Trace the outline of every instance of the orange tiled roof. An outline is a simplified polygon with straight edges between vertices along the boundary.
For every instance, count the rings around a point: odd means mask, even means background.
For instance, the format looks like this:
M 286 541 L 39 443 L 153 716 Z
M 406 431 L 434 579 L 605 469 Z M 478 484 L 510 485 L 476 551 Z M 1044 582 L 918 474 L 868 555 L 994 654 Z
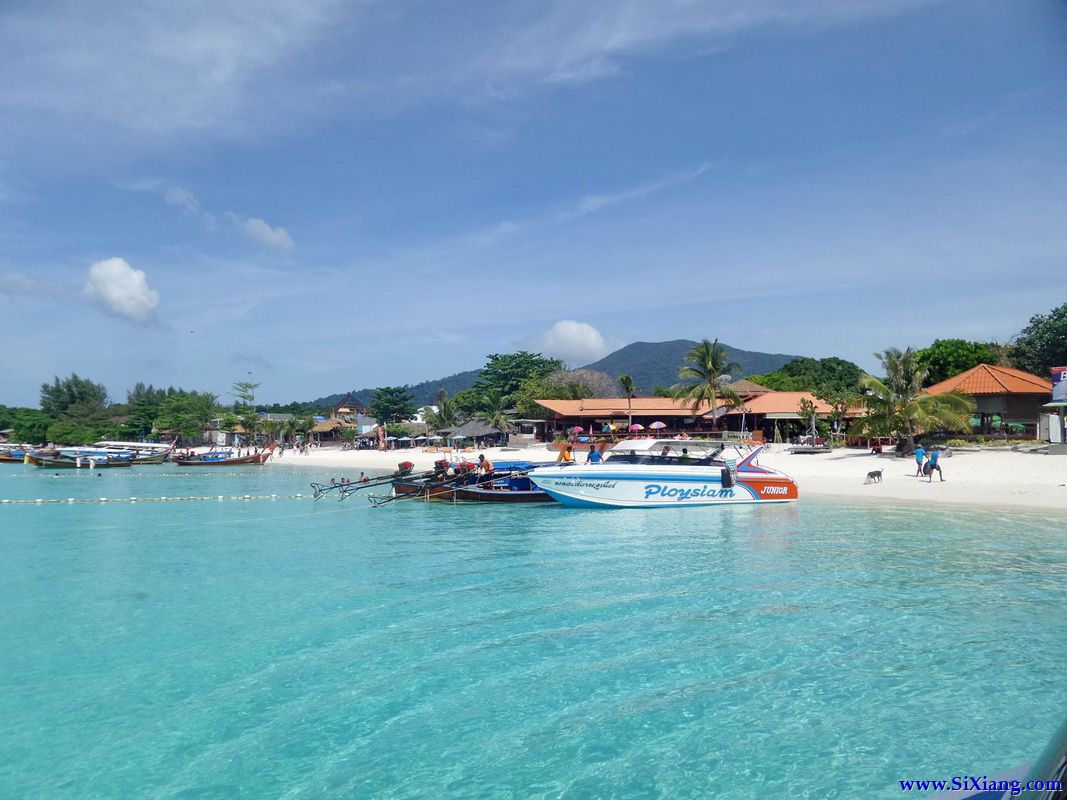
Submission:
M 1051 394 L 1052 385 L 1050 380 L 1016 369 L 985 364 L 980 364 L 974 368 L 927 388 L 926 392 L 934 395 L 952 392 L 967 395 L 1036 394 Z
M 745 400 L 743 413 L 741 409 L 732 409 L 726 413 L 737 414 L 797 413 L 802 399 L 807 399 L 813 403 L 817 414 L 830 414 L 833 410 L 832 406 L 809 392 L 801 392 L 771 391 Z
M 627 398 L 589 398 L 582 400 L 565 400 L 539 399 L 534 402 L 564 417 L 585 417 L 590 418 L 601 417 L 610 418 L 627 416 Z M 694 414 L 691 403 L 677 401 L 671 398 L 655 397 L 633 397 L 631 404 L 632 414 L 636 417 L 690 417 L 704 414 L 711 410 L 711 404 L 705 401 Z

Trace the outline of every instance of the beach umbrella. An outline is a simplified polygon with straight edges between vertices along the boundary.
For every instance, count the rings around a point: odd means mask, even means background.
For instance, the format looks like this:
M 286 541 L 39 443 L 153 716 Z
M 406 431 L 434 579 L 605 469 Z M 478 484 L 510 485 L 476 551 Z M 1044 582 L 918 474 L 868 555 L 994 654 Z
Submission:
M 394 436 L 387 436 L 386 439 L 388 441 L 394 441 L 398 438 Z
M 652 429 L 663 429 L 667 427 L 666 423 L 659 421 L 651 423 L 649 427 Z
M 644 430 L 644 426 L 638 423 L 634 423 L 629 426 L 628 431 L 637 431 Z
M 568 431 L 571 433 L 583 433 L 584 429 L 580 426 L 574 426 Z
M 402 441 L 413 441 L 412 437 L 403 436 L 405 437 L 401 437 L 397 440 Z

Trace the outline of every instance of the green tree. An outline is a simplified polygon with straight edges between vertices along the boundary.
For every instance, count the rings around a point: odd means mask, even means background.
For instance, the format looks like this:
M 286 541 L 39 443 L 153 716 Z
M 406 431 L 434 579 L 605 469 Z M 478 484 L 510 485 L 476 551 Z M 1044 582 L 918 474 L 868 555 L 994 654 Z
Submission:
M 741 366 L 735 362 L 730 362 L 726 349 L 717 339 L 713 342 L 704 339 L 691 348 L 685 357 L 687 364 L 679 368 L 679 379 L 689 383 L 681 383 L 674 388 L 674 397 L 680 401 L 688 403 L 694 413 L 698 412 L 705 401 L 710 403 L 714 428 L 715 424 L 714 414 L 720 397 L 732 403 L 741 403 L 740 396 L 726 385 L 730 381 L 730 373 L 740 372 Z
M 478 411 L 476 417 L 490 426 L 506 432 L 511 430 L 511 425 L 506 412 L 509 405 L 509 400 L 501 391 L 491 390 L 482 394 Z
M 176 429 L 185 440 L 197 437 L 214 417 L 219 416 L 218 399 L 214 394 L 191 391 L 179 391 L 168 396 L 161 404 L 156 424 L 160 429 Z
M 48 436 L 48 429 L 56 420 L 52 417 L 37 409 L 23 408 L 13 409 L 11 421 L 6 427 L 13 428 L 13 438 L 20 442 L 39 444 L 49 441 Z
M 994 345 L 960 339 L 937 339 L 931 345 L 916 352 L 916 363 L 927 370 L 925 385 L 930 386 L 966 371 L 980 364 L 999 364 L 999 354 Z
M 478 378 L 472 388 L 478 394 L 484 396 L 487 392 L 494 391 L 499 392 L 506 400 L 518 391 L 523 382 L 531 378 L 543 377 L 563 369 L 563 364 L 560 360 L 547 358 L 538 353 L 531 353 L 526 350 L 515 353 L 505 354 L 492 354 L 488 356 L 486 364 L 481 370 Z
M 777 371 L 763 375 L 751 375 L 748 379 L 767 388 L 779 391 L 807 391 L 813 393 L 843 391 L 857 391 L 860 379 L 864 373 L 857 365 L 849 361 L 834 357 L 819 359 L 803 357 L 794 359 Z
M 88 409 L 93 413 L 104 410 L 109 404 L 108 392 L 104 386 L 87 379 L 80 378 L 75 372 L 70 377 L 61 380 L 57 375 L 52 384 L 42 384 L 40 394 L 40 408 L 46 414 L 55 418 L 59 418 L 72 407 L 77 406 L 79 415 L 83 417 Z
M 635 395 L 634 386 L 634 381 L 632 376 L 628 374 L 620 374 L 617 379 L 627 399 L 628 425 L 632 425 L 632 400 Z
M 909 450 L 913 450 L 916 436 L 924 432 L 939 429 L 959 431 L 967 430 L 974 403 L 970 398 L 953 393 L 930 395 L 922 392 L 927 370 L 917 362 L 915 351 L 909 348 L 902 352 L 894 347 L 875 355 L 882 363 L 886 378 L 880 379 L 866 374 L 860 382 L 868 392 L 866 397 L 867 413 L 853 424 L 851 432 L 855 434 L 903 436 L 907 439 Z
M 427 407 L 423 409 L 423 416 L 430 430 L 434 432 L 456 426 L 459 421 L 459 413 L 454 401 L 449 399 L 446 389 L 440 388 L 438 394 L 436 408 Z
M 375 390 L 370 407 L 371 415 L 377 419 L 380 424 L 386 425 L 408 419 L 416 412 L 412 402 L 412 398 L 405 386 L 395 386 L 393 387 L 381 387 Z
M 477 413 L 480 403 L 481 394 L 473 389 L 466 389 L 455 393 L 451 398 L 459 419 L 468 419 L 472 417 Z
M 52 423 L 47 430 L 47 439 L 58 444 L 71 445 L 82 445 L 91 444 L 101 438 L 101 431 L 97 427 L 84 424 L 68 419 L 61 419 Z
M 835 433 L 840 432 L 842 422 L 851 411 L 862 404 L 863 399 L 858 390 L 831 390 L 820 392 L 815 395 L 833 408 L 829 418 Z
M 168 395 L 177 392 L 173 387 L 167 390 L 139 382 L 127 392 L 127 400 L 129 420 L 127 426 L 131 431 L 149 433 L 153 428 L 161 405 Z
M 1044 315 L 1039 314 L 1034 316 L 1008 349 L 1009 357 L 1013 366 L 1039 376 L 1048 377 L 1052 367 L 1067 366 L 1067 302 Z

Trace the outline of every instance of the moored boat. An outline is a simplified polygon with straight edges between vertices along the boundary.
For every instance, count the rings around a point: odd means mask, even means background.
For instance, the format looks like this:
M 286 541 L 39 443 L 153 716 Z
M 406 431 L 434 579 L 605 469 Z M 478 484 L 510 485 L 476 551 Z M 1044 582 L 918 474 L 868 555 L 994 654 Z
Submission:
M 232 451 L 214 451 L 186 458 L 175 459 L 174 462 L 180 466 L 219 466 L 262 465 L 269 459 L 273 451 L 273 446 L 262 451 L 244 456 L 233 457 Z
M 133 459 L 128 457 L 119 457 L 104 455 L 94 456 L 90 455 L 71 457 L 62 455 L 48 456 L 28 452 L 25 457 L 26 462 L 42 468 L 57 469 L 78 469 L 82 468 L 93 469 L 133 467 Z
M 532 482 L 563 504 L 576 507 L 603 508 L 642 508 L 750 504 L 776 504 L 794 501 L 798 498 L 798 487 L 789 475 L 758 465 L 758 457 L 763 448 L 700 440 L 641 439 L 621 441 L 608 450 L 602 464 L 550 466 L 536 469 L 530 475 Z
M 491 475 L 478 474 L 475 462 L 463 462 L 453 465 L 441 460 L 433 474 L 399 477 L 392 481 L 396 497 L 417 498 L 429 501 L 526 503 L 533 502 L 552 502 L 552 497 L 531 483 L 527 473 L 540 465 L 530 462 L 497 462 Z

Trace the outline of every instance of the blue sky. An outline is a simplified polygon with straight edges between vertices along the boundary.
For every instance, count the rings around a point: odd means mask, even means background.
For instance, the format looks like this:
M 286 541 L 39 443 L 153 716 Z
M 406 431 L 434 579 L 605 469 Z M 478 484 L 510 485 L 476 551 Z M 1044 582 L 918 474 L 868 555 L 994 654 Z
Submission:
M 954 336 L 1004 341 L 1067 297 L 1067 5 L 1051 0 L 811 0 L 425 3 L 315 0 L 92 4 L 46 1 L 0 8 L 0 300 L 4 311 L 0 404 L 36 404 L 40 382 L 75 371 L 104 383 L 118 401 L 136 380 L 225 393 L 251 371 L 264 402 L 306 399 L 358 387 L 414 382 L 480 366 L 486 354 L 527 347 L 582 364 L 630 341 L 715 337 L 741 348 L 849 358 L 873 370 L 873 351 Z

